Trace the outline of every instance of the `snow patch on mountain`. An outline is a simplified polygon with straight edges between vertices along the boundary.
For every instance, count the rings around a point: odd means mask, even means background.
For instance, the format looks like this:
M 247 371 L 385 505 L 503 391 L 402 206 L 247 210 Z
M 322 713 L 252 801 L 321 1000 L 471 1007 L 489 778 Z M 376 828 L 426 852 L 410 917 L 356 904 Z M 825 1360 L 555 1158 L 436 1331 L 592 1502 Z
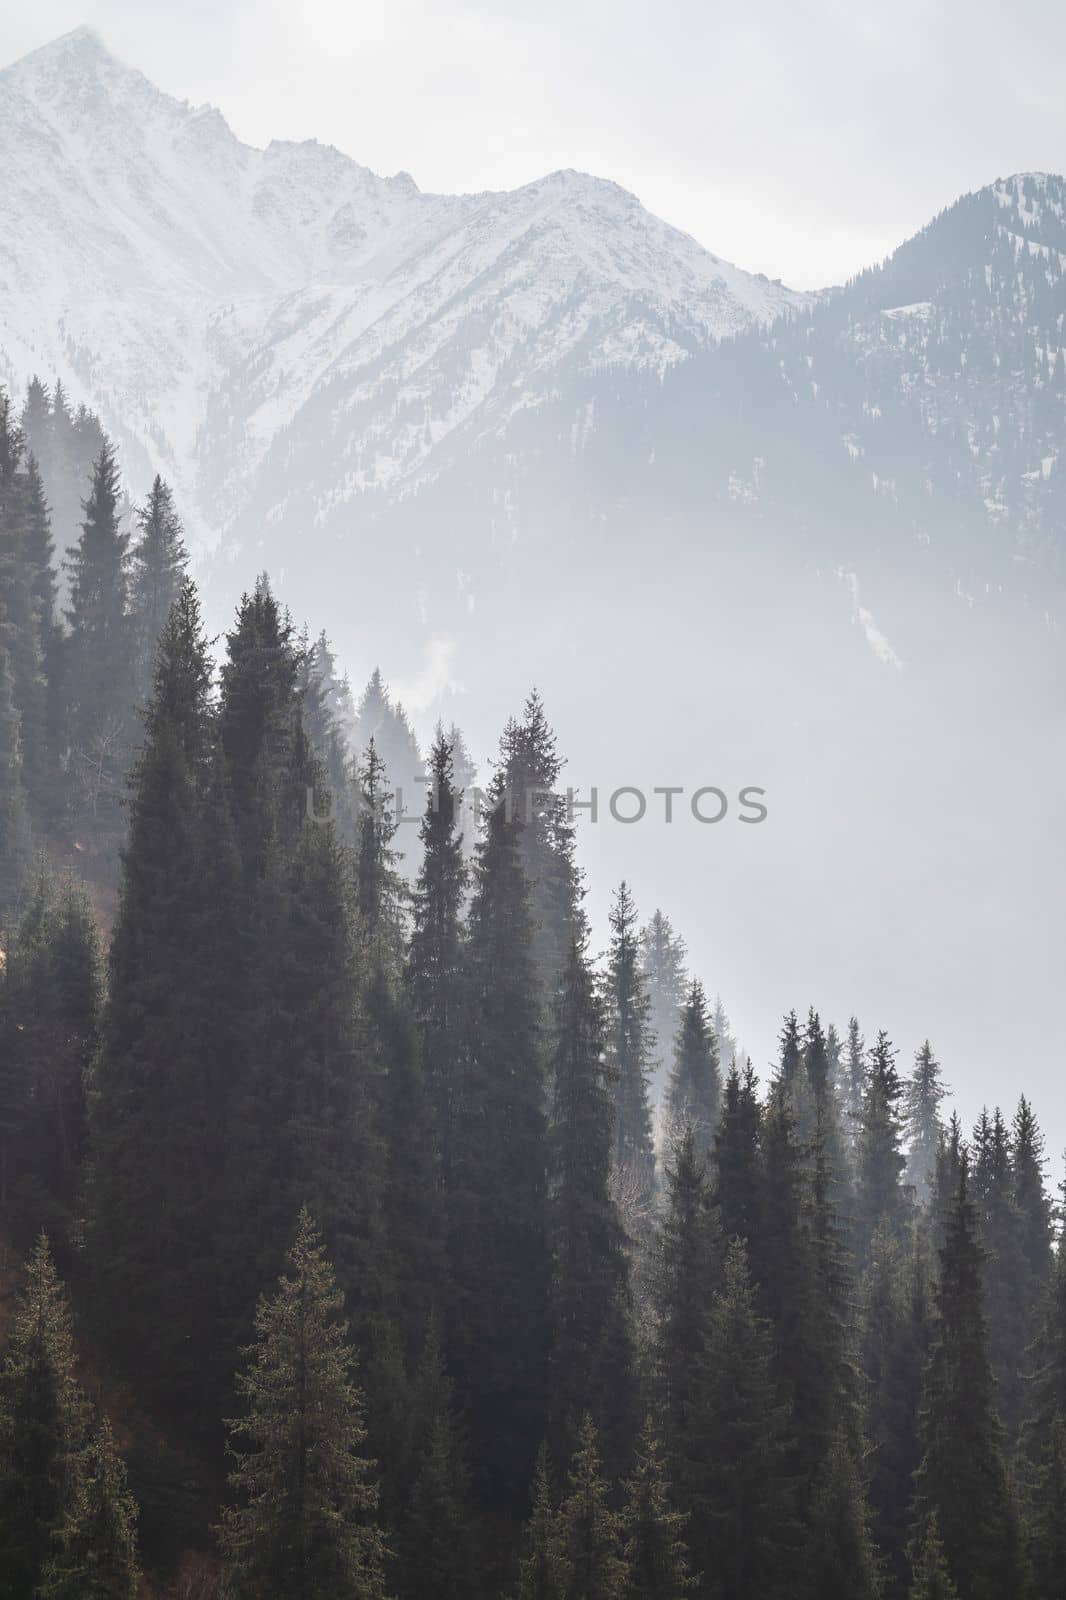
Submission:
M 73 396 L 100 411 L 136 486 L 157 469 L 171 477 L 201 539 L 225 531 L 247 502 L 260 468 L 297 415 L 320 411 L 332 434 L 343 433 L 344 472 L 313 487 L 320 513 L 368 489 L 399 491 L 429 472 L 444 442 L 505 430 L 511 418 L 555 393 L 559 371 L 666 370 L 705 345 L 801 306 L 806 297 L 722 261 L 611 182 L 572 171 L 557 172 L 508 194 L 428 195 L 405 172 L 386 179 L 318 142 L 273 142 L 263 151 L 238 141 L 218 109 L 178 101 L 114 58 L 94 31 L 82 27 L 0 72 L 0 135 L 6 155 L 0 185 L 0 378 L 17 389 L 32 375 L 70 380 Z

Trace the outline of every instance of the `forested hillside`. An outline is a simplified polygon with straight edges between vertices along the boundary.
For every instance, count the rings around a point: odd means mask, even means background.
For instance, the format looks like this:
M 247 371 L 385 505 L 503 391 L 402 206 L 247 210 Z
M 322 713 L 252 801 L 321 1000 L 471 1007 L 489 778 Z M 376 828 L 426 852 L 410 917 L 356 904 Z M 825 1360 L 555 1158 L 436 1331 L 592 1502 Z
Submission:
M 391 782 L 419 748 L 378 674 L 356 705 L 324 638 L 297 632 L 263 578 L 239 603 L 224 641 L 207 640 L 170 489 L 158 479 L 145 506 L 124 509 L 114 453 L 95 422 L 36 386 L 18 424 L 8 400 L 0 408 L 0 850 L 3 960 L 0 981 L 0 1596 L 10 1600 L 226 1595 L 327 1600 L 682 1600 L 1061 1600 L 1066 1553 L 1066 1278 L 1039 1124 L 1017 1074 L 967 1138 L 954 1115 L 932 1044 L 906 1065 L 877 1020 L 785 1016 L 777 1061 L 761 1083 L 666 917 L 618 886 L 608 929 L 590 928 L 556 740 L 536 693 L 504 729 L 480 819 L 460 802 L 473 772 L 457 730 L 437 730 L 417 847 L 401 861 Z

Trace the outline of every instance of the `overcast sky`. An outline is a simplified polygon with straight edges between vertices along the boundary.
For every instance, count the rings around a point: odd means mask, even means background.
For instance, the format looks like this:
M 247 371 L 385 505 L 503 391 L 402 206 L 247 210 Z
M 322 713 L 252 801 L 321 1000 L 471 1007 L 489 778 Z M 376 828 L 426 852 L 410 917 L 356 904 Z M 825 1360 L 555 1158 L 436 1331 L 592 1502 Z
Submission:
M 1066 168 L 1065 7 L 1061 0 L 892 0 L 593 0 L 454 0 L 305 0 L 7 0 L 0 18 L 0 57 L 6 62 L 80 23 L 95 25 L 115 53 L 179 97 L 218 104 L 238 134 L 249 142 L 317 136 L 383 174 L 407 169 L 424 189 L 465 190 L 514 186 L 566 165 L 612 178 L 637 193 L 644 203 L 724 257 L 804 288 L 838 280 L 884 254 L 961 193 L 1014 170 Z

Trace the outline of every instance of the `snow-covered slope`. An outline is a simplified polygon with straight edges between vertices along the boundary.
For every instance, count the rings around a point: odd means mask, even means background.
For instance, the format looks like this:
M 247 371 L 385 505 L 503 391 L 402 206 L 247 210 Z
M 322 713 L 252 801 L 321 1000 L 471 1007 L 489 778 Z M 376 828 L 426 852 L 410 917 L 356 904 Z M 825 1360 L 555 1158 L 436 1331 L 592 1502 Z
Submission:
M 797 306 L 803 297 L 724 262 L 648 213 L 616 184 L 564 171 L 507 194 L 425 196 L 406 173 L 383 179 L 331 148 L 313 142 L 254 149 L 240 143 L 217 110 L 180 103 L 113 58 L 95 33 L 80 28 L 0 72 L 0 378 L 17 389 L 35 372 L 48 382 L 61 374 L 117 438 L 135 487 L 155 468 L 171 477 L 201 536 L 223 536 L 255 491 L 257 470 L 275 440 L 307 407 L 324 416 L 340 447 L 329 474 L 309 494 L 324 512 L 367 487 L 398 491 L 430 472 L 442 443 L 500 427 L 553 392 L 560 371 L 663 370 L 709 342 Z

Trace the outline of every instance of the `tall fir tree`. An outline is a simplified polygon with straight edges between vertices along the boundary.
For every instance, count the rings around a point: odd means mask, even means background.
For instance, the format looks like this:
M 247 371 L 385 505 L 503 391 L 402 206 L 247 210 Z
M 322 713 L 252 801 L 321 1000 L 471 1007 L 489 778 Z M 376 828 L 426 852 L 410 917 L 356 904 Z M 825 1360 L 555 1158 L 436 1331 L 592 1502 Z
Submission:
M 726 1259 L 724 1287 L 712 1305 L 705 1354 L 692 1375 L 692 1403 L 703 1443 L 695 1458 L 693 1478 L 675 1485 L 681 1508 L 688 1512 L 693 1562 L 712 1600 L 782 1600 L 793 1594 L 800 1532 L 796 1517 L 789 1414 L 778 1398 L 773 1372 L 773 1349 L 770 1328 L 758 1311 L 743 1244 L 734 1240 Z
M 922 1456 L 919 1422 L 924 1371 L 930 1343 L 930 1266 L 927 1246 L 922 1231 L 902 1240 L 890 1229 L 884 1227 L 875 1234 L 863 1286 L 861 1360 L 866 1398 L 862 1428 L 868 1445 L 867 1481 L 874 1537 L 883 1562 L 888 1600 L 903 1600 L 909 1586 L 912 1484 Z
M 172 607 L 182 591 L 189 559 L 184 540 L 182 524 L 175 508 L 171 488 L 160 476 L 156 474 L 146 503 L 136 514 L 138 536 L 131 549 L 129 581 L 135 702 L 145 704 L 152 690 L 158 645 Z
M 673 1507 L 659 1443 L 649 1419 L 645 1424 L 636 1448 L 633 1469 L 625 1487 L 625 1497 L 621 1513 L 622 1553 L 627 1566 L 628 1600 L 682 1600 L 696 1589 L 696 1579 L 691 1575 L 684 1535 L 686 1518 Z
M 520 855 L 519 823 L 498 803 L 491 808 L 478 853 L 464 962 L 465 1040 L 456 1111 L 457 1139 L 448 1220 L 448 1262 L 452 1289 L 447 1347 L 459 1408 L 470 1424 L 475 1482 L 483 1504 L 515 1512 L 523 1506 L 532 1474 L 535 1443 L 545 1431 L 549 1283 L 546 1204 L 547 1135 L 539 992 L 533 958 L 529 893 Z
M 907 1147 L 907 1180 L 914 1190 L 918 1202 L 925 1205 L 928 1201 L 935 1176 L 936 1156 L 943 1130 L 940 1108 L 948 1092 L 943 1082 L 940 1066 L 927 1039 L 916 1055 L 913 1072 L 905 1083 L 902 1108 Z
M 407 958 L 406 985 L 417 1028 L 434 1137 L 436 1188 L 446 1199 L 452 1180 L 462 1038 L 462 910 L 468 875 L 459 825 L 461 796 L 455 786 L 453 745 L 440 732 L 431 749 L 429 768 L 431 784 L 421 828 L 422 860 L 412 899 L 412 929 Z
M 721 1082 L 716 1040 L 707 1010 L 706 999 L 702 984 L 694 980 L 682 1010 L 674 1051 L 674 1059 L 667 1099 L 669 1123 L 675 1134 L 686 1126 L 692 1126 L 698 1150 L 706 1152 L 712 1149 L 721 1111 Z
M 225 830 L 207 825 L 206 796 L 212 761 L 211 665 L 195 590 L 187 583 L 164 630 L 141 754 L 133 773 L 124 879 L 109 960 L 109 984 L 90 1106 L 93 1181 L 90 1237 L 101 1326 L 120 1370 L 139 1381 L 144 1402 L 198 1427 L 214 1430 L 219 1394 L 203 1390 L 207 1371 L 226 1361 L 214 1322 L 217 1222 L 223 1203 L 230 1095 L 242 1061 L 225 1023 L 241 985 L 232 965 L 241 946 L 228 918 L 235 909 L 233 884 L 223 889 L 203 853 L 222 847 Z M 182 1320 L 165 1315 L 166 1305 L 186 1307 Z
M 558 787 L 564 764 L 537 690 L 528 696 L 521 719 L 510 719 L 501 738 L 497 767 L 500 798 L 517 825 L 521 861 L 530 889 L 530 904 L 533 923 L 533 957 L 542 992 L 542 1004 L 547 1021 L 567 967 L 571 940 L 583 937 L 587 931 L 582 905 L 584 890 L 582 876 L 576 861 L 576 833 L 565 796 Z
M 979 1237 L 984 1252 L 983 1279 L 991 1365 L 995 1382 L 996 1404 L 1009 1447 L 1013 1449 L 1021 1419 L 1022 1399 L 1022 1373 L 1026 1363 L 1025 1353 L 1035 1331 L 1027 1319 L 1033 1303 L 1027 1293 L 1028 1277 L 1022 1245 L 1022 1219 L 1014 1200 L 1014 1177 L 1009 1130 L 998 1107 L 991 1116 L 984 1112 L 975 1130 L 972 1145 L 971 1192 L 978 1219 Z
M 657 1243 L 652 1296 L 655 1324 L 651 1365 L 652 1395 L 661 1424 L 672 1477 L 691 1475 L 701 1442 L 694 1434 L 689 1394 L 690 1377 L 704 1355 L 712 1297 L 722 1287 L 723 1247 L 705 1164 L 697 1154 L 692 1129 L 687 1129 L 678 1144 L 666 1169 L 666 1202 Z
M 720 1216 L 722 1233 L 726 1240 L 740 1238 L 757 1248 L 760 1238 L 763 1210 L 762 1108 L 758 1099 L 755 1075 L 749 1063 L 742 1071 L 734 1062 L 726 1081 L 722 1115 L 715 1137 L 715 1173 L 714 1198 Z
M 10 1333 L 0 1366 L 0 1595 L 5 1600 L 29 1600 L 41 1591 L 54 1538 L 75 1500 L 88 1422 L 87 1406 L 76 1377 L 72 1323 L 66 1297 L 54 1268 L 47 1239 L 42 1235 L 28 1260 L 25 1283 L 15 1306 Z
M 860 1120 L 857 1159 L 857 1242 L 860 1260 L 864 1262 L 874 1233 L 882 1223 L 898 1229 L 903 1226 L 907 1212 L 906 1196 L 900 1182 L 907 1162 L 902 1150 L 903 1134 L 900 1107 L 903 1088 L 895 1063 L 895 1050 L 883 1029 L 870 1053 Z
M 129 536 L 121 527 L 119 473 L 113 448 L 104 443 L 96 459 L 79 538 L 67 562 L 71 593 L 66 613 L 70 633 L 65 645 L 66 724 L 70 743 L 70 767 L 75 824 L 90 829 L 99 848 L 112 851 L 121 831 L 121 802 L 133 738 L 133 638 L 129 600 Z
M 933 1513 L 938 1518 L 948 1570 L 961 1595 L 970 1600 L 1017 1600 L 1022 1592 L 1015 1508 L 1003 1458 L 988 1345 L 982 1282 L 983 1253 L 965 1160 L 941 1253 L 934 1334 L 926 1375 L 922 1414 L 923 1459 L 915 1482 L 918 1537 Z
M 303 1212 L 276 1293 L 262 1299 L 256 1316 L 256 1337 L 237 1382 L 245 1415 L 229 1424 L 235 1466 L 229 1478 L 234 1497 L 220 1531 L 228 1593 L 267 1600 L 384 1600 L 384 1540 L 376 1522 L 377 1497 L 370 1462 L 360 1453 L 365 1439 L 362 1396 L 353 1378 L 353 1355 L 341 1314 L 343 1299 L 309 1213 Z
M 567 1483 L 567 1490 L 559 1515 L 559 1538 L 566 1570 L 563 1600 L 626 1600 L 629 1588 L 629 1572 L 622 1550 L 622 1526 L 619 1514 L 611 1508 L 608 1484 L 603 1475 L 597 1431 L 590 1416 L 586 1416 L 580 1425 Z
M 876 1554 L 871 1536 L 864 1487 L 852 1447 L 842 1431 L 833 1440 L 814 1482 L 809 1517 L 809 1529 L 803 1564 L 809 1600 L 880 1600 L 883 1592 Z
M 583 952 L 574 942 L 557 1007 L 554 1049 L 550 1063 L 553 1101 L 550 1153 L 549 1233 L 551 1253 L 551 1359 L 549 1371 L 550 1412 L 556 1457 L 565 1461 L 575 1445 L 582 1413 L 591 1414 L 613 1457 L 619 1460 L 632 1440 L 633 1358 L 626 1240 L 611 1193 L 610 1178 L 613 1143 L 613 1110 L 605 1070 L 602 1008 Z
M 57 883 L 41 859 L 8 959 L 0 1013 L 0 1034 L 7 1057 L 8 1110 L 0 1136 L 0 1192 L 12 1237 L 25 1247 L 44 1222 L 63 1255 L 70 1250 L 76 1226 L 86 1150 L 86 1088 L 97 1043 L 101 994 L 101 962 L 94 920 L 85 892 L 68 877 Z
M 141 1589 L 135 1534 L 137 1509 L 128 1488 L 126 1472 L 109 1423 L 105 1418 L 95 1429 L 81 1463 L 74 1495 L 55 1536 L 55 1547 L 48 1560 L 41 1592 L 43 1600 L 135 1600 Z
M 514 1592 L 515 1600 L 565 1600 L 569 1574 L 567 1561 L 561 1538 L 560 1519 L 554 1503 L 549 1455 L 546 1445 L 541 1447 L 537 1460 L 532 1488 L 532 1506 L 525 1528 L 516 1586 Z
M 412 1462 L 401 1533 L 399 1565 L 403 1600 L 467 1600 L 478 1592 L 474 1513 L 469 1494 L 469 1476 L 449 1379 L 445 1371 L 435 1319 L 431 1317 L 413 1388 Z
M 615 1165 L 621 1182 L 633 1192 L 638 1204 L 649 1201 L 654 1181 L 654 1159 L 651 1112 L 648 1095 L 648 1071 L 650 1052 L 650 1003 L 640 966 L 636 908 L 627 884 L 622 881 L 610 911 L 611 938 L 606 975 L 607 1030 L 606 1037 L 607 1060 L 612 1075 L 615 1111 Z
M 928 1520 L 920 1541 L 915 1562 L 912 1582 L 908 1591 L 908 1600 L 960 1600 L 959 1592 L 952 1580 L 939 1531 L 937 1519 L 934 1513 Z
M 672 1050 L 680 1022 L 681 1009 L 689 987 L 686 966 L 686 949 L 684 940 L 675 932 L 669 918 L 657 908 L 640 932 L 641 961 L 650 1004 L 650 1025 L 652 1038 L 651 1095 L 654 1104 L 658 1104 L 666 1090 L 672 1058 Z

